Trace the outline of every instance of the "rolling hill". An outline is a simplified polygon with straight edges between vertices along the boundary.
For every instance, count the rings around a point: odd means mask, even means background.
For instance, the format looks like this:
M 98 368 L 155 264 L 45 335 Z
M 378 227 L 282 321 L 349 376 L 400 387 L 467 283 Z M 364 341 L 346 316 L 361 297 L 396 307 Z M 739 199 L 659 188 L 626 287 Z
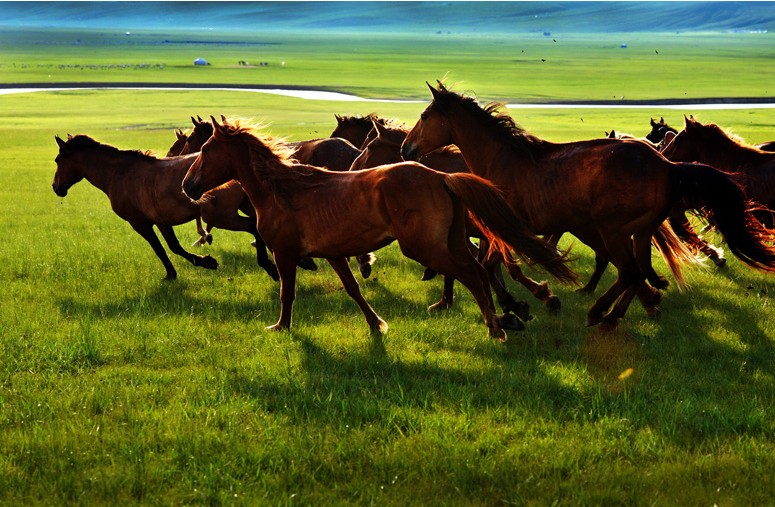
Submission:
M 249 31 L 342 32 L 469 33 L 473 34 L 554 32 L 561 33 L 713 31 L 769 31 L 775 29 L 775 2 L 0 2 L 0 27 L 114 28 L 132 30 L 165 28 Z

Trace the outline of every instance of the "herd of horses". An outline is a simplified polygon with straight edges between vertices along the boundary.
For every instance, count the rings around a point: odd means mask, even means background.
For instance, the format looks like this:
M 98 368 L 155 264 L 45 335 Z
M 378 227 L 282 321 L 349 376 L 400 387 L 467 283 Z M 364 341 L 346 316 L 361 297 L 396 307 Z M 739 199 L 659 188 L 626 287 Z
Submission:
M 63 198 L 71 186 L 84 178 L 107 195 L 114 211 L 147 240 L 165 267 L 167 280 L 178 275 L 153 227 L 157 227 L 172 252 L 203 268 L 217 269 L 217 260 L 188 252 L 178 240 L 172 227 L 196 220 L 200 245 L 212 241 L 212 227 L 251 234 L 258 264 L 272 279 L 280 281 L 280 317 L 272 330 L 290 329 L 297 268 L 316 270 L 315 258 L 324 258 L 337 273 L 348 295 L 358 304 L 372 332 L 385 333 L 387 325 L 365 300 L 348 261 L 356 257 L 362 277 L 370 276 L 375 251 L 395 241 L 404 255 L 425 266 L 424 281 L 443 274 L 442 298 L 429 309 L 440 310 L 451 306 L 455 279 L 473 294 L 492 339 L 506 340 L 506 329 L 522 329 L 530 317 L 528 304 L 513 297 L 507 289 L 501 267 L 551 310 L 559 310 L 560 302 L 545 283 L 532 280 L 521 271 L 520 261 L 540 266 L 563 284 L 578 284 L 580 278 L 570 267 L 572 258 L 557 247 L 560 236 L 569 232 L 596 253 L 595 272 L 582 290 L 592 293 L 609 263 L 617 270 L 616 280 L 588 309 L 586 325 L 614 329 L 636 296 L 649 315 L 655 315 L 668 280 L 652 267 L 652 245 L 661 254 L 680 288 L 683 283 L 682 264 L 696 262 L 701 251 L 721 267 L 725 261 L 720 249 L 704 242 L 686 216 L 690 210 L 721 234 L 732 254 L 753 268 L 775 273 L 775 154 L 772 146 L 749 146 L 714 124 L 703 124 L 686 117 L 682 131 L 651 119 L 652 130 L 644 139 L 612 132 L 605 138 L 555 144 L 527 132 L 498 104 L 480 105 L 475 99 L 449 90 L 440 82 L 430 89 L 433 99 L 412 128 L 375 116 L 336 116 L 337 124 L 329 138 L 290 143 L 226 118 L 192 118 L 193 129 L 188 135 L 179 130 L 167 156 L 161 158 L 143 151 L 118 149 L 82 135 L 55 138 L 59 148 L 53 191 Z M 497 314 L 492 292 L 503 313 Z

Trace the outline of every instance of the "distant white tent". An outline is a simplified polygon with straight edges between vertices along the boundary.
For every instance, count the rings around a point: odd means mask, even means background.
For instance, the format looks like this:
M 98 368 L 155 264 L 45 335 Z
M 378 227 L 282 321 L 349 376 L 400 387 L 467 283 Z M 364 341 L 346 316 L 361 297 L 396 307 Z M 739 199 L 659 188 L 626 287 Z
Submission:
M 193 63 L 195 64 L 193 65 L 208 65 L 208 63 L 205 59 L 200 57 L 201 58 L 196 58 Z

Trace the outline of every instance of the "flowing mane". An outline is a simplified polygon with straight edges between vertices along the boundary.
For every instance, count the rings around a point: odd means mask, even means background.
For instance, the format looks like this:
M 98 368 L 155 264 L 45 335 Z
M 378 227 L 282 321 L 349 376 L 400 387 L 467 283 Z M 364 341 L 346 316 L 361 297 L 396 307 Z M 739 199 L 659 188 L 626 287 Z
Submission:
M 78 135 L 69 138 L 67 142 L 63 144 L 60 150 L 63 155 L 71 155 L 80 151 L 100 151 L 112 155 L 123 155 L 129 157 L 136 157 L 149 160 L 156 160 L 157 158 L 148 152 L 144 152 L 139 150 L 123 150 L 109 145 L 103 144 L 86 135 Z
M 724 139 L 728 140 L 736 149 L 752 152 L 758 152 L 767 153 L 754 146 L 750 145 L 741 137 L 728 129 L 724 129 L 715 123 L 708 123 L 702 124 L 695 121 L 694 127 L 702 129 L 703 135 L 708 137 L 713 142 L 723 142 Z
M 238 138 L 244 142 L 249 152 L 251 168 L 258 178 L 268 186 L 273 194 L 287 207 L 293 208 L 292 197 L 294 193 L 300 189 L 308 189 L 322 185 L 329 178 L 331 171 L 313 166 L 296 163 L 293 157 L 294 151 L 282 140 L 261 132 L 262 126 L 252 127 L 245 127 L 240 125 L 239 120 L 233 123 L 223 122 L 219 134 L 234 138 Z
M 370 113 L 366 115 L 360 115 L 342 116 L 336 115 L 337 121 L 343 125 L 350 124 L 367 128 L 371 128 L 373 123 L 377 123 L 385 126 L 400 127 L 404 127 L 403 123 L 395 119 L 387 119 L 381 117 L 375 113 Z
M 543 140 L 531 134 L 519 125 L 515 121 L 503 108 L 505 107 L 502 103 L 492 102 L 483 107 L 479 105 L 475 98 L 456 93 L 447 89 L 443 84 L 438 83 L 438 94 L 434 99 L 434 103 L 444 112 L 454 105 L 458 106 L 477 120 L 492 136 L 513 148 L 530 154 L 529 145 L 542 145 Z

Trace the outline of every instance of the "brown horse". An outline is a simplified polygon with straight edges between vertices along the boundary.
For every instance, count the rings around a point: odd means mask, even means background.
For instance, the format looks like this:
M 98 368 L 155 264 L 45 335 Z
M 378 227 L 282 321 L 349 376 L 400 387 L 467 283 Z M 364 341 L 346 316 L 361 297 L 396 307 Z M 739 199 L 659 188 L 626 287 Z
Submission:
M 128 222 L 151 246 L 165 267 L 167 280 L 176 279 L 177 273 L 152 227 L 156 225 L 172 251 L 197 266 L 216 270 L 218 262 L 208 255 L 203 257 L 192 254 L 183 249 L 174 233 L 173 226 L 187 222 L 199 215 L 199 206 L 191 202 L 179 191 L 178 187 L 187 169 L 196 157 L 192 156 L 160 159 L 139 151 L 124 151 L 97 142 L 88 136 L 78 135 L 65 141 L 55 136 L 59 149 L 56 159 L 57 169 L 54 177 L 53 190 L 59 197 L 65 197 L 70 187 L 84 178 L 107 195 L 116 214 Z
M 723 256 L 723 250 L 710 244 L 697 234 L 686 215 L 687 209 L 679 202 L 670 212 L 668 219 L 676 235 L 695 253 L 700 252 L 708 257 L 718 267 L 724 267 L 727 261 Z M 674 129 L 666 125 L 661 117 L 660 123 L 655 123 L 652 118 L 651 122 L 653 127 L 659 127 L 662 138 L 655 146 L 649 138 L 640 139 L 660 151 L 666 147 L 662 144 L 671 141 L 675 134 Z M 590 292 L 594 291 L 596 285 L 602 275 L 598 270 L 604 270 L 607 262 L 602 263 L 596 259 L 596 271 L 585 288 Z M 639 139 L 626 134 L 618 133 L 612 130 L 606 137 L 618 139 Z M 654 130 L 649 134 L 654 135 Z
M 180 155 L 188 139 L 188 135 L 179 129 L 175 131 L 176 137 L 175 141 L 168 151 L 166 155 L 168 157 L 176 156 Z
M 770 228 L 773 228 L 773 215 L 775 208 L 775 153 L 767 152 L 745 144 L 729 135 L 717 125 L 712 123 L 703 124 L 691 118 L 685 118 L 685 127 L 662 152 L 668 159 L 676 161 L 696 161 L 712 165 L 724 171 L 731 173 L 733 178 L 742 186 L 749 198 L 768 209 L 757 212 L 757 217 Z
M 587 314 L 587 325 L 604 324 L 606 328 L 616 327 L 636 293 L 648 305 L 649 297 L 658 298 L 660 293 L 643 282 L 647 280 L 656 288 L 664 288 L 667 281 L 657 275 L 651 264 L 651 242 L 654 237 L 678 283 L 682 281 L 680 263 L 688 258 L 682 244 L 662 225 L 676 201 L 686 197 L 695 209 L 705 205 L 711 210 L 732 252 L 750 265 L 763 270 L 775 271 L 775 250 L 761 241 L 762 230 L 747 210 L 744 193 L 730 177 L 714 168 L 706 165 L 670 162 L 642 141 L 599 139 L 566 143 L 550 143 L 526 132 L 506 113 L 501 113 L 497 104 L 482 108 L 474 99 L 450 92 L 440 82 L 437 90 L 429 85 L 433 99 L 405 140 L 402 149 L 403 159 L 412 160 L 441 146 L 452 144 L 458 145 L 471 171 L 489 180 L 505 191 L 511 206 L 533 232 L 540 234 L 570 232 L 617 268 L 618 279 L 593 305 Z
M 496 250 L 510 256 L 510 246 L 540 264 L 563 281 L 575 279 L 558 252 L 524 228 L 495 187 L 481 178 L 468 174 L 444 174 L 415 163 L 401 163 L 363 171 L 335 172 L 307 165 L 294 164 L 282 144 L 236 124 L 217 124 L 214 118 L 215 134 L 205 145 L 184 179 L 183 189 L 192 199 L 199 199 L 205 191 L 231 179 L 237 179 L 248 194 L 256 210 L 259 230 L 273 250 L 281 278 L 281 310 L 278 322 L 268 329 L 288 329 L 291 324 L 292 303 L 295 298 L 296 261 L 305 256 L 326 258 L 339 276 L 348 294 L 357 302 L 372 332 L 385 332 L 388 326 L 365 301 L 347 262 L 347 257 L 373 251 L 397 240 L 404 255 L 461 281 L 474 294 L 492 338 L 506 339 L 501 317 L 496 316 L 485 271 L 468 250 L 464 227 L 465 207 L 474 214 Z
M 392 121 L 383 118 L 374 113 L 370 113 L 364 116 L 358 115 L 346 116 L 334 115 L 337 121 L 337 125 L 329 137 L 334 138 L 343 138 L 362 150 L 368 143 L 372 139 L 368 136 L 372 131 L 374 122 L 383 125 L 390 125 Z
M 359 170 L 402 161 L 400 149 L 408 133 L 408 129 L 402 127 L 386 125 L 374 122 L 374 137 L 354 162 L 350 170 Z M 486 263 L 492 286 L 499 304 L 505 312 L 511 311 L 524 320 L 530 317 L 524 303 L 518 303 L 507 290 L 499 266 L 500 259 L 491 255 L 490 262 Z M 466 173 L 470 172 L 459 150 L 454 146 L 446 146 L 424 155 L 419 160 L 423 165 L 447 173 Z M 526 276 L 517 264 L 507 266 L 510 275 L 524 286 L 551 311 L 560 309 L 560 299 L 549 289 L 547 282 L 537 282 Z M 453 297 L 453 280 L 446 279 L 442 298 L 436 306 L 441 309 L 451 306 Z M 467 223 L 467 229 L 472 237 L 485 238 L 471 223 Z M 425 272 L 423 280 L 433 278 Z

